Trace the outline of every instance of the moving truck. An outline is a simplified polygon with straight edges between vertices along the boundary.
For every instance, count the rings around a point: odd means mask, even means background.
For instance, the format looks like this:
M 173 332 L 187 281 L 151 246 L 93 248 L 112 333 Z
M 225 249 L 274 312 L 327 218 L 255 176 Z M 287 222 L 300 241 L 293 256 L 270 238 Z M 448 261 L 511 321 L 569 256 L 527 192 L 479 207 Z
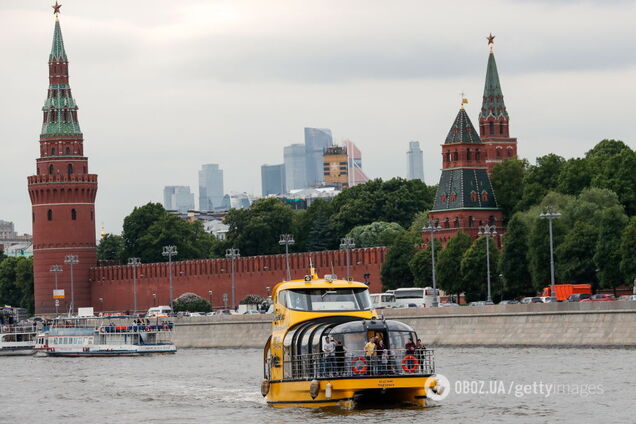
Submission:
M 557 301 L 563 301 L 568 299 L 571 294 L 585 293 L 592 294 L 592 289 L 591 284 L 555 284 L 555 288 Z M 551 285 L 549 285 L 543 289 L 542 296 L 551 297 Z

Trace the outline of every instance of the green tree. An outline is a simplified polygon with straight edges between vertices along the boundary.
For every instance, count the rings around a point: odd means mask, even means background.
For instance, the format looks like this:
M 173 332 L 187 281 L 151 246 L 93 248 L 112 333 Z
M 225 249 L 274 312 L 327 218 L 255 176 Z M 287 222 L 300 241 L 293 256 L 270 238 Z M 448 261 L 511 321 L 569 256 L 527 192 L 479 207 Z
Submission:
M 498 163 L 493 169 L 491 180 L 492 185 L 496 195 L 498 205 L 503 212 L 504 220 L 506 223 L 516 210 L 516 207 L 523 195 L 524 189 L 524 179 L 528 165 L 527 161 L 511 158 Z
M 293 212 L 291 208 L 278 199 L 274 198 L 265 198 L 256 201 L 247 209 L 233 209 L 229 211 L 224 220 L 229 226 L 227 237 L 227 244 L 239 248 L 242 255 L 248 256 L 274 254 L 280 253 L 280 247 L 279 243 L 280 235 L 292 232 Z
M 140 238 L 145 235 L 148 230 L 154 223 L 167 214 L 162 205 L 158 203 L 149 203 L 140 207 L 135 207 L 131 213 L 124 219 L 122 236 L 125 242 L 126 257 L 137 257 L 144 246 L 139 243 Z
M 395 238 L 405 230 L 399 225 L 400 224 L 379 221 L 373 223 L 354 227 L 347 235 L 347 237 L 351 237 L 355 240 L 356 246 L 362 248 L 382 246 L 389 246 Z
M 0 261 L 0 304 L 5 304 L 15 306 L 24 307 L 33 312 L 33 273 L 32 258 L 18 257 L 20 258 L 10 257 Z
M 334 214 L 332 218 L 333 227 L 338 238 L 342 237 L 358 225 L 370 224 L 376 221 L 396 222 L 404 228 L 408 228 L 418 212 L 426 210 L 431 207 L 434 194 L 431 189 L 419 180 L 407 180 L 400 178 L 394 178 L 387 181 L 377 179 L 346 189 L 333 199 Z
M 34 305 L 34 289 L 33 266 L 33 262 L 32 258 L 19 258 L 15 266 L 16 286 L 20 299 L 18 305 L 29 310 L 30 314 L 35 312 Z
M 576 222 L 573 228 L 565 237 L 562 243 L 556 248 L 557 266 L 558 275 L 561 282 L 568 283 L 592 283 L 594 288 L 597 289 L 596 266 L 594 263 L 593 257 L 598 237 L 598 231 L 593 225 L 583 222 Z
M 464 291 L 464 285 L 463 276 L 461 272 L 461 264 L 462 258 L 466 251 L 471 247 L 472 241 L 469 235 L 460 230 L 456 235 L 448 241 L 445 248 L 441 250 L 436 261 L 437 281 L 438 287 L 446 292 L 458 295 Z
M 211 306 L 209 302 L 201 297 L 193 293 L 184 293 L 177 298 L 173 302 L 173 308 L 174 312 L 211 312 Z
M 616 294 L 616 287 L 622 285 L 624 281 L 624 276 L 621 270 L 621 250 L 616 247 L 621 245 L 621 238 L 623 231 L 629 220 L 622 210 L 622 208 L 609 208 L 602 211 L 601 218 L 598 222 L 599 227 L 599 234 L 593 259 L 598 271 L 597 275 L 600 287 L 607 289 L 613 289 Z
M 464 254 L 461 261 L 461 272 L 463 279 L 465 296 L 467 301 L 485 300 L 487 297 L 487 266 L 486 241 L 485 237 L 480 237 L 473 242 L 471 246 Z M 500 292 L 500 286 L 496 264 L 498 263 L 499 252 L 492 239 L 489 243 L 490 259 L 491 294 L 494 299 L 494 293 Z
M 522 200 L 517 210 L 524 210 L 539 203 L 544 196 L 551 190 L 557 189 L 558 179 L 565 160 L 564 158 L 555 154 L 550 154 L 537 158 L 535 165 L 529 166 L 524 179 L 524 190 Z
M 409 267 L 409 263 L 416 251 L 415 243 L 411 236 L 406 231 L 395 238 L 394 242 L 390 245 L 381 270 L 381 278 L 384 290 L 412 286 L 414 277 Z
M 561 171 L 559 175 L 556 189 L 560 192 L 566 194 L 577 195 L 584 189 L 590 186 L 592 175 L 588 164 L 588 160 L 583 158 L 572 158 L 563 164 Z
M 431 243 L 429 242 L 426 248 L 417 250 L 409 262 L 409 267 L 413 276 L 415 286 L 422 287 L 432 287 L 432 262 Z M 436 256 L 442 251 L 440 240 L 434 239 L 435 244 Z M 438 267 L 436 263 L 436 272 Z
M 535 291 L 532 285 L 528 255 L 528 228 L 526 224 L 519 214 L 515 214 L 510 221 L 508 225 L 507 231 L 504 236 L 503 250 L 500 265 L 500 271 L 503 276 L 503 297 L 510 298 L 532 295 Z
M 334 249 L 338 249 L 338 240 L 332 227 L 331 218 L 332 209 L 330 203 L 321 199 L 318 203 L 314 202 L 308 210 L 306 217 L 308 220 L 307 225 L 305 251 L 321 251 Z
M 101 239 L 97 247 L 97 257 L 99 260 L 116 261 L 123 263 L 127 260 L 125 253 L 126 242 L 122 236 L 111 234 L 105 234 Z
M 624 229 L 622 233 L 620 246 L 621 260 L 620 267 L 624 280 L 628 284 L 633 284 L 636 280 L 636 217 L 632 217 L 628 225 Z

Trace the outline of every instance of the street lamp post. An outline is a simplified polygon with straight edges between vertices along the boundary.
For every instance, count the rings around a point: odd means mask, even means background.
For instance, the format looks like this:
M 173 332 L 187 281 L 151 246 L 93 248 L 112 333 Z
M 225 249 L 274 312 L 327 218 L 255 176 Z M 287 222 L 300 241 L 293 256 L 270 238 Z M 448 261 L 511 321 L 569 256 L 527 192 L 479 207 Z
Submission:
M 281 234 L 280 236 L 279 245 L 284 245 L 285 247 L 285 254 L 287 274 L 287 281 L 291 280 L 289 261 L 289 246 L 295 244 L 295 241 L 292 234 Z
M 208 290 L 208 294 L 209 302 L 211 310 L 213 309 L 212 306 L 212 298 L 213 292 L 212 290 Z
M 435 252 L 434 233 L 441 228 L 437 222 L 430 219 L 421 230 L 430 232 L 431 253 L 432 257 L 432 278 L 434 297 L 432 307 L 439 307 L 438 294 L 436 286 L 436 275 Z
M 235 260 L 240 256 L 240 252 L 238 248 L 231 248 L 226 250 L 226 258 L 231 259 L 231 286 L 232 306 L 235 310 L 236 306 L 236 299 L 235 276 Z
M 71 274 L 70 272 L 71 293 L 70 313 L 71 315 L 75 307 L 74 298 L 74 265 L 79 263 L 78 255 L 66 255 L 65 258 L 64 263 L 70 265 Z
M 61 266 L 59 265 L 52 265 L 50 269 L 50 273 L 51 272 L 54 274 L 55 284 L 55 289 L 57 292 L 58 288 L 58 273 L 62 272 L 63 270 Z M 59 303 L 59 299 L 55 299 L 55 310 L 56 316 L 58 313 Z
M 153 301 L 153 306 L 157 306 L 157 300 L 156 295 L 157 297 L 156 293 L 152 293 Z
M 547 219 L 549 224 L 549 231 L 550 253 L 551 284 L 551 294 L 550 298 L 551 302 L 556 302 L 555 279 L 554 261 L 553 246 L 553 234 L 552 221 L 561 217 L 560 213 L 555 211 L 552 206 L 548 206 L 543 213 L 538 216 L 542 219 Z
M 351 249 L 355 248 L 355 243 L 353 238 L 349 237 L 346 237 L 341 239 L 340 249 L 346 250 L 346 261 L 347 277 L 347 281 L 351 281 L 350 268 L 350 255 Z
M 133 274 L 133 315 L 136 313 L 137 309 L 137 301 L 136 278 L 136 267 L 141 264 L 140 258 L 136 257 L 133 257 L 128 259 L 128 265 L 132 266 Z
M 172 310 L 173 306 L 173 288 L 172 257 L 178 254 L 176 246 L 173 245 L 163 246 L 162 256 L 168 257 L 169 263 L 169 304 Z
M 494 238 L 497 234 L 495 225 L 485 225 L 479 227 L 478 236 L 485 236 L 486 240 L 487 266 L 487 303 L 492 303 L 491 288 L 490 265 L 489 245 L 489 241 L 490 237 Z

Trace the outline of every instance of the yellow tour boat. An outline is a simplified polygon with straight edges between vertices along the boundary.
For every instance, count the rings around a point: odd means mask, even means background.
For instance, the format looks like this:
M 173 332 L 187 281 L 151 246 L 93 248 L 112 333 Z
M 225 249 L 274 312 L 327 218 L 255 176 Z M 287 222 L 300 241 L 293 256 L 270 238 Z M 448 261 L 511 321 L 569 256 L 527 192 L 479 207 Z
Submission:
M 433 350 L 414 347 L 418 337 L 411 327 L 398 321 L 380 319 L 371 304 L 368 288 L 364 283 L 338 279 L 334 276 L 327 275 L 320 280 L 313 270 L 304 279 L 281 282 L 273 288 L 272 295 L 274 305 L 272 333 L 264 349 L 264 379 L 260 389 L 269 404 L 275 407 L 326 407 L 335 406 L 347 409 L 366 404 L 398 404 L 427 405 L 427 392 L 440 392 L 435 375 Z

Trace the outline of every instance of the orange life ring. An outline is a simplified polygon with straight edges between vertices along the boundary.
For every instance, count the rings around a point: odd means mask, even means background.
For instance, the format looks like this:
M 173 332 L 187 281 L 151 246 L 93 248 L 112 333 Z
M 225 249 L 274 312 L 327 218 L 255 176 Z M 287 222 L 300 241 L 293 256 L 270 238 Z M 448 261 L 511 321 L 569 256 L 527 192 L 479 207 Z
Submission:
M 419 362 L 417 358 L 412 355 L 408 355 L 403 358 L 403 359 L 401 363 L 402 365 L 402 369 L 407 373 L 412 373 L 416 372 L 419 366 Z M 411 366 L 406 365 L 410 359 L 411 363 Z
M 360 375 L 360 374 L 364 374 L 368 371 L 367 363 L 366 359 L 362 356 L 359 356 L 352 361 L 352 365 L 353 364 L 351 368 L 354 373 Z M 362 366 L 359 367 L 357 364 L 358 362 L 362 362 Z

